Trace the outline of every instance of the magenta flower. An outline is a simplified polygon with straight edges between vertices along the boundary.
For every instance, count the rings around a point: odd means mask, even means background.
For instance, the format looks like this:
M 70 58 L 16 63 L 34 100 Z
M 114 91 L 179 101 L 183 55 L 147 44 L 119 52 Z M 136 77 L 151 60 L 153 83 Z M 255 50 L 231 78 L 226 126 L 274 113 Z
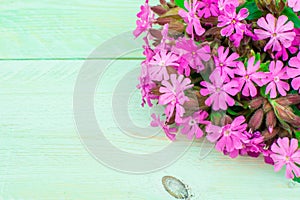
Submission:
M 218 5 L 219 11 L 223 11 L 224 10 L 226 5 L 231 5 L 235 7 L 236 9 L 239 5 L 239 1 L 237 0 L 218 0 Z
M 188 139 L 193 139 L 193 137 L 197 138 L 197 139 L 202 137 L 203 136 L 203 132 L 199 126 L 201 124 L 206 125 L 210 123 L 210 122 L 205 119 L 209 116 L 207 112 L 205 111 L 199 110 L 201 111 L 196 112 L 191 116 L 190 116 L 183 118 L 181 124 L 184 127 L 181 129 L 181 133 L 187 135 Z
M 247 29 L 246 25 L 243 23 L 241 21 L 247 18 L 249 14 L 248 9 L 244 8 L 241 9 L 238 13 L 237 15 L 236 11 L 236 7 L 230 4 L 228 5 L 226 5 L 223 13 L 218 18 L 219 23 L 218 24 L 217 26 L 220 27 L 224 27 L 221 31 L 221 35 L 229 37 L 230 36 L 235 32 L 240 35 L 243 35 L 244 33 Z
M 288 0 L 287 3 L 288 1 L 288 6 L 292 8 L 293 8 L 294 13 L 295 12 L 299 12 L 300 10 L 300 0 Z
M 205 31 L 205 30 L 201 25 L 200 20 L 197 16 L 197 12 L 199 5 L 200 5 L 198 1 L 193 1 L 193 3 L 189 5 L 188 1 L 185 1 L 184 5 L 188 11 L 188 12 L 183 9 L 180 9 L 178 13 L 184 20 L 187 24 L 186 32 L 194 37 L 194 30 L 196 34 L 196 35 L 201 36 Z
M 298 53 L 297 57 L 294 57 L 290 59 L 289 64 L 290 68 L 288 68 L 287 73 L 290 78 L 293 78 L 291 84 L 294 90 L 299 90 L 298 92 L 300 93 L 300 53 Z
M 139 79 L 139 83 L 137 86 L 138 89 L 140 89 L 142 97 L 142 106 L 143 106 L 147 103 L 151 108 L 152 106 L 151 99 L 157 99 L 159 98 L 155 95 L 153 95 L 151 91 L 156 85 L 150 78 L 148 70 L 149 66 L 149 62 L 152 58 L 154 56 L 154 52 L 153 51 L 146 42 L 146 44 L 144 47 L 144 51 L 143 53 L 146 57 L 145 61 L 142 62 L 141 67 L 141 73 Z
M 198 15 L 200 18 L 205 17 L 203 18 L 208 18 L 212 16 L 218 16 L 219 11 L 218 6 L 218 1 L 216 0 L 201 0 L 203 1 L 199 1 L 198 11 Z
M 168 122 L 175 112 L 175 122 L 180 123 L 185 110 L 183 107 L 184 103 L 189 100 L 188 97 L 185 96 L 184 91 L 192 87 L 191 80 L 188 78 L 184 78 L 184 76 L 179 74 L 178 79 L 176 74 L 171 74 L 170 77 L 170 82 L 165 80 L 162 81 L 162 85 L 159 90 L 159 92 L 163 94 L 159 97 L 159 99 L 158 103 L 161 105 L 167 105 L 165 109 L 165 113 L 167 117 Z
M 216 111 L 219 110 L 227 110 L 228 106 L 226 105 L 233 106 L 235 103 L 234 99 L 229 95 L 235 96 L 238 92 L 239 92 L 238 87 L 239 86 L 237 81 L 231 81 L 225 84 L 219 73 L 215 71 L 210 76 L 210 80 L 212 84 L 208 82 L 204 81 L 203 81 L 199 84 L 206 88 L 204 88 L 200 89 L 200 94 L 204 96 L 210 95 L 205 102 L 206 106 L 211 106 L 212 104 L 212 109 Z
M 158 49 L 164 49 L 169 50 L 171 49 L 171 45 L 170 44 L 174 42 L 174 38 L 170 37 L 169 36 L 169 24 L 165 24 L 163 27 L 163 29 L 161 31 L 161 37 L 160 35 L 156 38 L 161 41 L 160 42 L 156 47 L 156 51 Z
M 280 57 L 283 61 L 287 61 L 289 58 L 289 51 L 292 54 L 296 54 L 294 53 L 298 52 L 299 48 L 297 47 L 300 45 L 294 46 L 293 44 L 288 48 L 282 48 L 282 50 L 277 52 L 275 55 L 275 58 L 274 56 L 271 58 L 280 59 Z
M 300 28 L 295 28 L 294 31 L 296 35 L 292 43 L 293 46 L 297 46 L 299 50 L 300 40 Z
M 216 145 L 216 149 L 221 152 L 226 153 L 234 152 L 235 150 L 239 150 L 243 148 L 243 144 L 248 138 L 242 132 L 246 131 L 247 125 L 245 122 L 245 118 L 244 116 L 240 116 L 235 118 L 231 124 L 223 125 L 225 126 L 221 127 L 210 124 L 206 127 L 207 136 L 206 136 L 209 141 L 213 142 L 217 142 Z M 236 157 L 236 154 L 232 155 L 230 156 L 232 157 Z
M 229 77 L 233 78 L 234 76 L 234 69 L 237 67 L 238 61 L 236 61 L 239 57 L 240 56 L 236 53 L 231 53 L 233 54 L 229 55 L 229 48 L 226 49 L 222 46 L 221 45 L 218 49 L 218 56 L 214 56 L 215 66 L 216 64 L 216 70 L 218 70 L 219 71 L 222 78 L 226 81 L 230 80 L 229 79 Z
M 204 61 L 208 62 L 211 57 L 211 53 L 210 46 L 208 45 L 202 46 L 202 47 L 195 44 L 194 40 L 190 39 L 183 38 L 176 43 L 176 48 L 173 50 L 176 52 L 183 58 L 188 62 L 189 66 L 197 71 L 198 73 L 204 69 L 203 61 Z M 179 70 L 181 73 L 184 69 L 185 71 L 185 75 L 188 76 L 190 75 L 190 70 L 185 67 L 183 68 L 184 64 L 183 66 L 179 66 Z
M 147 74 L 143 75 L 141 74 L 141 76 L 139 78 L 139 84 L 137 86 L 138 89 L 140 89 L 142 97 L 142 105 L 143 107 L 147 103 L 151 108 L 153 104 L 151 102 L 152 99 L 157 99 L 157 96 L 152 94 L 151 91 L 156 85 L 150 78 Z M 146 73 L 144 72 L 143 71 L 144 70 L 143 68 L 145 68 L 145 64 L 142 64 L 142 68 L 142 72 L 141 73 Z
M 146 0 L 144 5 L 141 6 L 141 10 L 137 15 L 138 19 L 139 18 L 136 22 L 137 27 L 136 28 L 133 33 L 135 37 L 137 37 L 152 27 L 152 24 L 154 20 L 154 14 L 151 9 L 148 3 L 149 0 Z
M 162 49 L 155 54 L 152 59 L 149 63 L 149 74 L 151 79 L 155 81 L 169 80 L 169 74 L 167 70 L 167 66 L 179 66 L 178 62 L 177 64 L 178 58 L 179 57 L 171 52 L 167 52 L 167 51 Z
M 273 154 L 270 155 L 274 162 L 274 169 L 276 172 L 280 170 L 285 164 L 286 166 L 286 178 L 291 179 L 295 177 L 293 176 L 300 177 L 300 168 L 295 163 L 300 164 L 300 150 L 298 150 L 298 140 L 293 138 L 290 141 L 290 139 L 286 137 L 284 138 L 278 138 L 277 141 L 277 145 L 275 142 L 271 147 L 272 152 L 273 150 Z
M 278 60 L 279 61 L 273 61 L 270 63 L 269 70 L 271 72 L 265 73 L 266 77 L 262 79 L 261 78 L 262 84 L 263 85 L 264 85 L 268 84 L 266 88 L 265 94 L 269 94 L 270 92 L 270 97 L 274 99 L 277 95 L 277 90 L 282 96 L 286 96 L 288 91 L 290 90 L 290 87 L 288 83 L 283 81 L 284 80 L 288 80 L 289 78 L 289 76 L 287 74 L 287 67 L 285 67 L 283 68 L 284 65 L 283 65 L 282 61 Z
M 162 128 L 162 129 L 165 133 L 168 138 L 172 141 L 174 141 L 176 138 L 176 134 L 173 134 L 177 132 L 177 128 L 174 127 L 172 128 L 168 125 L 162 121 L 160 120 L 160 116 L 158 115 L 152 114 L 151 116 L 153 120 L 152 119 L 151 126 L 154 127 L 158 127 Z
M 278 60 L 280 57 L 283 61 L 287 61 L 289 58 L 289 53 L 292 54 L 294 54 L 298 52 L 300 43 L 300 29 L 296 28 L 295 27 L 294 31 L 296 35 L 293 41 L 292 42 L 291 46 L 287 48 L 282 48 L 282 50 L 277 52 L 276 51 L 275 57 L 273 54 L 272 56 L 273 60 L 274 58 Z
M 265 151 L 264 148 L 266 146 L 264 142 L 264 138 L 261 134 L 260 132 L 254 132 L 254 133 L 246 131 L 242 133 L 248 138 L 244 143 L 244 145 L 243 149 L 240 150 L 240 154 L 242 155 L 246 155 L 247 154 L 252 157 L 258 157 L 261 153 Z
M 240 62 L 238 63 L 238 67 L 235 73 L 241 77 L 236 78 L 235 81 L 236 79 L 239 83 L 240 87 L 242 90 L 242 94 L 247 97 L 249 96 L 254 97 L 257 95 L 257 89 L 255 85 L 253 84 L 255 83 L 260 86 L 262 86 L 262 84 L 260 80 L 261 78 L 265 78 L 265 74 L 262 72 L 257 72 L 260 67 L 260 61 L 258 61 L 254 66 L 255 57 L 252 57 L 248 60 L 247 69 L 242 62 Z
M 266 18 L 262 17 L 257 22 L 258 26 L 262 28 L 263 29 L 255 29 L 254 32 L 257 36 L 259 40 L 263 40 L 269 38 L 270 38 L 269 42 L 265 45 L 264 51 L 268 51 L 267 50 L 272 48 L 272 51 L 281 51 L 283 47 L 286 48 L 290 47 L 295 37 L 294 26 L 293 22 L 287 20 L 289 19 L 284 15 L 282 15 L 277 19 L 271 14 L 267 14 Z

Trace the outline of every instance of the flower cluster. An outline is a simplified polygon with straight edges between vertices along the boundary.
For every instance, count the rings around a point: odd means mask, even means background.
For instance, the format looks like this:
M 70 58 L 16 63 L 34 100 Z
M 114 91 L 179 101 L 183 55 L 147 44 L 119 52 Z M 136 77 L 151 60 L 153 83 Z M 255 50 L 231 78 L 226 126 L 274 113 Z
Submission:
M 197 139 L 205 137 L 215 145 L 216 150 L 233 158 L 246 155 L 254 157 L 264 156 L 266 163 L 274 165 L 275 172 L 286 166 L 286 177 L 290 179 L 300 177 L 300 150 L 298 146 L 300 139 L 300 21 L 296 12 L 300 12 L 300 0 L 272 0 L 267 3 L 263 0 L 186 0 L 170 1 L 160 0 L 160 5 L 150 6 L 147 0 L 137 15 L 137 26 L 133 36 L 138 37 L 144 33 L 144 53 L 145 59 L 142 63 L 138 87 L 141 91 L 142 97 L 142 105 L 152 106 L 158 104 L 164 108 L 164 113 L 157 115 L 153 114 L 151 125 L 155 127 L 161 127 L 170 140 L 176 140 L 176 134 L 183 134 L 190 139 Z

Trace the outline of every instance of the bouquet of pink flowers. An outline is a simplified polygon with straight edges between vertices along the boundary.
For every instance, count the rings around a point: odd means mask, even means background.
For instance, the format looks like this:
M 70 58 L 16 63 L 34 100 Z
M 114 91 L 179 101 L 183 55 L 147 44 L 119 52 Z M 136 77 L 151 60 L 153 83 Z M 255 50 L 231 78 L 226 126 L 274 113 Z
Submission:
M 133 34 L 137 37 L 144 33 L 144 54 L 146 58 L 141 65 L 141 73 L 138 87 L 141 91 L 143 103 L 152 106 L 154 102 L 164 107 L 164 113 L 157 115 L 153 114 L 151 125 L 155 127 L 161 127 L 170 140 L 176 140 L 176 134 L 185 134 L 189 139 L 205 137 L 211 142 L 215 143 L 215 149 L 233 158 L 239 155 L 248 155 L 253 157 L 264 156 L 265 162 L 273 165 L 276 172 L 286 165 L 286 178 L 299 180 L 300 174 L 300 151 L 299 147 L 300 135 L 300 20 L 298 16 L 300 9 L 300 0 L 174 0 L 168 1 L 160 0 L 160 5 L 150 6 L 147 0 L 137 15 L 137 27 Z

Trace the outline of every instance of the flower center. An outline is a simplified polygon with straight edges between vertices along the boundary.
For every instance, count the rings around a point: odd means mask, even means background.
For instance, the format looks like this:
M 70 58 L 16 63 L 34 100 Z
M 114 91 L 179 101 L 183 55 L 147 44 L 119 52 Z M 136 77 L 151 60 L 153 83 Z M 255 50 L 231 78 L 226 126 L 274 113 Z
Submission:
M 216 90 L 216 92 L 220 92 L 221 90 L 221 88 L 217 87 Z
M 160 61 L 159 65 L 163 67 L 166 65 L 165 61 Z
M 229 129 L 225 131 L 224 134 L 225 136 L 229 136 L 230 134 L 230 130 Z
M 224 64 L 222 63 L 220 63 L 220 67 L 224 67 Z
M 193 51 L 192 54 L 193 56 L 196 55 L 196 52 Z
M 232 25 L 233 23 L 234 25 L 237 23 L 236 19 L 233 19 L 232 21 Z
M 248 74 L 245 76 L 246 81 L 247 80 L 250 78 Z
M 285 159 L 288 163 L 290 161 L 290 157 L 288 156 L 286 156 Z
M 196 121 L 193 119 L 192 118 L 189 122 L 189 125 L 192 126 L 196 124 Z
M 272 36 L 275 37 L 277 36 L 277 33 L 273 33 Z
M 279 82 L 280 80 L 281 79 L 277 76 L 275 76 L 274 79 L 275 82 Z

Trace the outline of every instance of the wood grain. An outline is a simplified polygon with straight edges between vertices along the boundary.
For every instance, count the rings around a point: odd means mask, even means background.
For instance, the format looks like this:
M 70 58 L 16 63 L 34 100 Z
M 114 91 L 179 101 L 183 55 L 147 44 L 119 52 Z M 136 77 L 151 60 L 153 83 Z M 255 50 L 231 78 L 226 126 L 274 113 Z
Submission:
M 3 0 L 0 5 L 0 139 L 0 200 L 22 199 L 27 200 L 59 200 L 138 199 L 161 200 L 172 199 L 164 190 L 161 183 L 161 178 L 166 175 L 175 176 L 190 186 L 198 199 L 265 199 L 298 199 L 300 186 L 289 187 L 289 181 L 284 178 L 284 171 L 274 174 L 272 166 L 265 165 L 262 160 L 243 157 L 232 160 L 213 150 L 206 158 L 200 159 L 200 152 L 210 151 L 210 145 L 202 145 L 202 141 L 195 142 L 184 155 L 171 165 L 152 173 L 137 175 L 119 172 L 103 165 L 93 158 L 80 141 L 73 115 L 73 93 L 77 77 L 82 66 L 92 51 L 105 41 L 125 31 L 131 31 L 135 25 L 135 14 L 143 0 L 128 1 L 114 0 L 107 1 L 91 0 L 81 0 L 65 1 L 55 0 L 33 1 L 17 1 Z M 99 82 L 95 97 L 95 106 L 97 118 L 107 137 L 116 147 L 134 153 L 148 153 L 160 150 L 170 143 L 161 132 L 157 137 L 142 141 L 127 136 L 120 130 L 113 117 L 111 102 L 113 91 L 119 81 L 130 71 L 139 68 L 139 60 L 125 60 L 113 61 Z M 149 109 L 139 107 L 139 94 L 135 88 L 135 84 L 130 82 L 129 88 L 133 88 L 133 95 L 127 106 L 132 120 L 140 126 L 144 126 L 150 122 Z M 128 96 L 121 93 L 120 98 Z M 133 52 L 132 57 L 140 54 Z M 94 58 L 95 65 L 98 60 Z
M 82 0 L 66 1 L 52 0 L 36 1 L 32 0 L 28 1 L 9 1 L 7 0 L 0 4 L 0 59 L 20 59 L 25 58 L 29 59 L 44 58 L 85 58 L 100 44 L 110 38 L 124 32 L 133 30 L 135 26 L 136 14 L 143 0 L 127 1 L 113 0 L 109 1 L 89 0 Z
M 284 177 L 284 172 L 274 173 L 272 166 L 265 165 L 262 160 L 243 157 L 233 160 L 220 154 L 214 150 L 204 159 L 199 159 L 201 141 L 197 142 L 178 160 L 173 164 L 153 173 L 137 175 L 122 173 L 104 166 L 98 162 L 89 154 L 81 143 L 74 123 L 72 106 L 74 85 L 83 61 L 2 61 L 0 71 L 0 97 L 1 112 L 0 123 L 1 127 L 0 142 L 0 195 L 4 200 L 11 199 L 36 199 L 40 200 L 49 199 L 147 199 L 172 199 L 164 190 L 161 184 L 161 178 L 166 175 L 171 175 L 181 179 L 192 188 L 193 192 L 201 199 L 296 199 L 299 194 L 300 187 L 289 188 L 289 183 Z M 112 116 L 111 108 L 104 99 L 110 99 L 113 93 L 109 91 L 124 74 L 136 67 L 136 61 L 115 61 L 106 72 L 99 84 L 103 93 L 96 92 L 96 103 L 97 117 L 107 136 L 117 147 L 132 152 L 151 152 L 159 150 L 169 143 L 162 134 L 154 139 L 145 141 L 129 138 L 120 131 Z M 149 119 L 147 111 L 136 109 L 136 101 L 134 105 L 129 105 L 132 119 L 138 123 L 147 123 Z M 124 69 L 113 79 L 108 78 L 110 73 L 116 73 L 125 64 L 130 67 Z M 141 122 L 141 118 L 147 121 Z M 209 146 L 203 146 L 204 150 Z

